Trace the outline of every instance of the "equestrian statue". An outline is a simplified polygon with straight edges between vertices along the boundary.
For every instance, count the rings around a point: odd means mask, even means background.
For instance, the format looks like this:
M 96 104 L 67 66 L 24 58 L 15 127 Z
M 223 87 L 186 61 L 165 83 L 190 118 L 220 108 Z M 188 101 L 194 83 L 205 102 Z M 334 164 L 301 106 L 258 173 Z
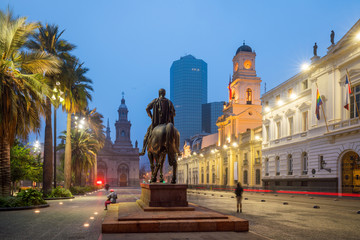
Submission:
M 166 156 L 168 156 L 169 165 L 173 167 L 173 174 L 171 183 L 176 184 L 176 172 L 177 164 L 176 159 L 178 154 L 180 154 L 179 148 L 180 136 L 179 132 L 174 126 L 175 109 L 171 101 L 165 97 L 166 92 L 165 89 L 159 89 L 159 97 L 155 99 L 150 103 L 148 105 L 146 109 L 148 116 L 152 119 L 152 123 L 148 128 L 144 138 L 142 151 L 138 155 L 144 155 L 147 147 L 150 164 L 152 174 L 151 178 L 151 182 L 157 182 L 157 174 L 160 169 L 160 182 L 163 182 L 163 166 Z M 153 164 L 156 163 L 156 166 Z

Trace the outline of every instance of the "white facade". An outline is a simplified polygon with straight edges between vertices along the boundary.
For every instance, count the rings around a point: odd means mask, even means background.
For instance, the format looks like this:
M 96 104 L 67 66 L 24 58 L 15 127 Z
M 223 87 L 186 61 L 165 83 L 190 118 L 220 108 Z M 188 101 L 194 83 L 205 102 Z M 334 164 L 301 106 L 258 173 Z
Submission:
M 277 189 L 292 189 L 340 192 L 360 192 L 359 180 L 360 167 L 360 121 L 356 111 L 355 98 L 360 104 L 360 21 L 358 21 L 340 41 L 329 47 L 327 55 L 321 58 L 313 57 L 309 69 L 301 72 L 263 95 L 262 99 L 263 109 L 263 144 L 262 148 L 263 168 L 263 180 L 266 187 Z M 353 89 L 350 105 L 351 111 L 345 109 L 346 94 L 345 77 L 348 71 Z M 317 88 L 322 98 L 324 115 L 320 107 L 320 120 L 315 116 Z M 325 116 L 328 124 L 328 131 L 325 122 Z M 353 166 L 349 168 L 344 165 Z

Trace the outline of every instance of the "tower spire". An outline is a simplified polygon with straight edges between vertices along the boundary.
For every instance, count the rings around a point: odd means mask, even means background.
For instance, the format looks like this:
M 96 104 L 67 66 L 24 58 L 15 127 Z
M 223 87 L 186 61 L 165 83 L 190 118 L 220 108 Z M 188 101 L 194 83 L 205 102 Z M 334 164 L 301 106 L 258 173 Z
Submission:
M 108 118 L 107 122 L 106 135 L 106 139 L 111 141 L 110 133 L 109 118 Z

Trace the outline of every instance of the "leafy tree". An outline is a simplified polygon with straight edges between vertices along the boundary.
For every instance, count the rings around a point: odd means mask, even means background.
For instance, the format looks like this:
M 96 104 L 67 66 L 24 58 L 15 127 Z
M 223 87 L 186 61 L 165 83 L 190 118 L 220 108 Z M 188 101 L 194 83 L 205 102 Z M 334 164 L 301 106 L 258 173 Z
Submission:
M 66 132 L 71 134 L 66 134 L 65 147 L 64 174 L 65 185 L 64 188 L 69 189 L 71 185 L 72 161 L 72 155 L 71 124 L 71 118 L 72 114 L 78 113 L 87 107 L 88 101 L 92 99 L 90 92 L 94 90 L 91 86 L 92 81 L 85 76 L 88 70 L 87 68 L 83 67 L 83 63 L 79 63 L 79 59 L 71 58 L 66 61 L 64 65 L 64 75 L 63 79 L 64 81 L 64 85 L 65 99 L 63 103 L 63 109 L 68 113 L 67 120 L 67 128 Z
M 33 51 L 29 52 L 24 50 L 25 44 L 38 27 L 38 23 L 27 23 L 25 17 L 14 18 L 9 10 L 6 13 L 0 10 L 0 110 L 0 195 L 5 196 L 10 195 L 11 176 L 10 165 L 10 148 L 13 143 L 16 136 L 25 140 L 30 132 L 39 131 L 41 107 L 43 104 L 43 96 L 50 94 L 49 88 L 43 80 L 43 73 L 46 72 L 50 74 L 58 72 L 59 61 L 54 57 L 43 52 Z
M 95 139 L 93 135 L 90 131 L 85 130 L 71 129 L 71 146 L 72 166 L 75 176 L 75 186 L 80 186 L 81 182 L 82 174 L 86 172 L 92 168 L 95 164 L 96 154 L 99 150 L 100 146 L 99 142 Z M 63 135 L 59 137 L 62 139 L 66 139 L 68 135 L 65 131 Z M 59 144 L 59 149 L 64 149 L 67 147 L 63 144 Z
M 34 155 L 31 153 L 31 149 L 21 144 L 17 139 L 14 144 L 11 148 L 10 156 L 11 168 L 11 178 L 13 189 L 13 193 L 16 188 L 17 184 L 20 180 L 29 180 L 33 181 L 38 182 L 42 180 L 42 165 L 40 161 L 40 155 Z
M 44 52 L 53 56 L 57 58 L 62 61 L 70 58 L 69 52 L 73 50 L 76 47 L 65 40 L 60 38 L 65 30 L 60 31 L 57 25 L 45 25 L 40 24 L 39 31 L 33 34 L 31 40 L 27 42 L 27 47 L 33 50 Z M 51 113 L 51 108 L 52 104 L 57 107 L 56 99 L 51 99 L 50 97 L 46 97 L 45 102 L 45 129 L 44 152 L 44 156 L 43 187 L 44 193 L 48 193 L 51 189 L 52 185 L 53 171 L 53 149 Z M 56 82 L 62 82 L 61 73 L 46 72 L 46 81 L 49 86 L 54 89 Z

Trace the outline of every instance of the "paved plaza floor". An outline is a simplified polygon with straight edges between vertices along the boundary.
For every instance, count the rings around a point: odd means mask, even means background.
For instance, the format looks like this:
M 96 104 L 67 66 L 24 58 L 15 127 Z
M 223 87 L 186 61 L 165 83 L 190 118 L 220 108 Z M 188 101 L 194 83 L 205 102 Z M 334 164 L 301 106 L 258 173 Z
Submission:
M 188 194 L 188 201 L 207 207 L 225 214 L 237 216 L 249 220 L 250 226 L 250 231 L 246 233 L 227 232 L 173 233 L 113 234 L 101 234 L 101 224 L 106 212 L 103 205 L 107 194 L 103 189 L 99 191 L 85 196 L 79 196 L 71 200 L 58 200 L 48 201 L 51 207 L 39 209 L 38 213 L 32 210 L 6 211 L 0 212 L 0 239 L 102 239 L 106 240 L 119 239 L 171 239 L 175 240 L 232 239 L 359 239 L 359 230 L 360 214 L 356 214 L 360 209 L 360 199 L 348 199 L 340 198 L 335 202 L 335 198 L 311 196 L 262 194 L 245 192 L 243 203 L 243 213 L 236 213 L 235 198 L 230 198 L 234 195 L 230 193 L 207 191 L 196 191 L 190 190 Z M 115 189 L 118 194 L 118 202 L 134 202 L 140 197 L 140 188 L 119 188 Z M 283 205 L 285 201 L 289 205 Z M 316 204 L 319 208 L 313 208 Z

